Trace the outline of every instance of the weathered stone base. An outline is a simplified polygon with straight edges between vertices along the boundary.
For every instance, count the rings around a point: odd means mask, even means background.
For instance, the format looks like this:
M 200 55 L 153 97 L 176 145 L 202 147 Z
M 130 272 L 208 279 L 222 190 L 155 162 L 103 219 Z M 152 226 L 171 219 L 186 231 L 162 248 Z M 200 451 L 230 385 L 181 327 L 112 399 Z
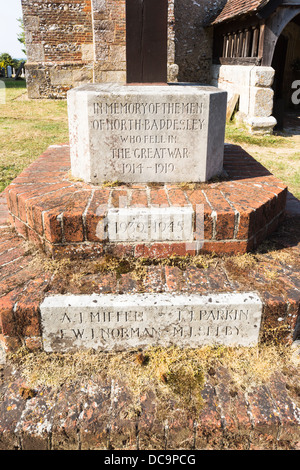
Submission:
M 68 92 L 68 111 L 70 138 L 71 170 L 73 176 L 91 184 L 102 184 L 108 181 L 119 181 L 125 183 L 164 183 L 205 182 L 221 174 L 223 162 L 227 93 L 217 88 L 186 83 L 149 85 L 114 83 L 99 83 L 78 87 Z
M 249 65 L 245 66 L 229 65 L 213 65 L 212 70 L 213 79 L 212 84 L 221 88 L 228 92 L 228 100 L 235 94 L 239 94 L 239 99 L 238 112 L 236 116 L 239 121 L 245 124 L 250 132 L 254 134 L 272 134 L 277 120 L 272 116 L 273 108 L 273 100 L 274 92 L 272 88 L 275 72 L 272 67 L 266 67 Z
M 141 294 L 101 295 L 90 294 L 85 296 L 63 295 L 46 297 L 40 307 L 44 349 L 49 352 L 65 352 L 82 349 L 93 349 L 107 351 L 119 351 L 137 348 L 145 349 L 150 346 L 172 347 L 171 346 L 194 348 L 219 345 L 235 347 L 252 347 L 258 344 L 262 312 L 262 302 L 255 292 L 243 293 L 194 295 L 151 293 L 146 292 Z
M 270 117 L 249 117 L 244 119 L 244 123 L 251 134 L 258 134 L 271 135 L 273 132 L 273 130 L 277 123 L 276 119 L 272 116 L 268 116 Z
M 113 452 L 117 450 L 185 450 L 194 453 L 198 450 L 299 450 L 300 428 L 298 387 L 299 381 L 299 367 L 287 370 L 286 375 L 274 373 L 266 384 L 254 386 L 249 390 L 234 386 L 230 372 L 224 367 L 216 366 L 206 375 L 202 391 L 203 407 L 197 412 L 190 412 L 184 407 L 176 407 L 162 413 L 162 403 L 151 385 L 137 401 L 124 376 L 124 381 L 108 380 L 96 372 L 84 388 L 81 382 L 56 388 L 46 385 L 32 389 L 19 370 L 8 362 L 0 368 L 0 394 L 3 398 L 0 404 L 0 450 L 109 450 Z M 5 354 L 25 345 L 31 350 L 42 349 L 40 306 L 46 296 L 66 293 L 81 294 L 90 292 L 118 294 L 144 292 L 190 293 L 205 294 L 209 292 L 239 292 L 250 288 L 259 293 L 263 303 L 263 319 L 260 334 L 260 341 L 274 341 L 288 344 L 300 337 L 300 291 L 299 276 L 300 202 L 289 195 L 285 221 L 261 251 L 259 263 L 247 267 L 247 256 L 234 268 L 234 258 L 213 257 L 213 263 L 206 267 L 188 266 L 183 270 L 175 265 L 154 264 L 147 266 L 143 277 L 138 279 L 130 272 L 117 275 L 113 272 L 91 274 L 78 260 L 71 269 L 74 279 L 57 270 L 45 270 L 42 260 L 7 223 L 8 213 L 4 194 L 0 198 L 0 293 L 1 359 L 5 363 Z M 80 271 L 80 284 L 75 280 Z M 138 408 L 139 414 L 131 413 Z
M 173 255 L 182 256 L 200 253 L 234 254 L 249 252 L 254 249 L 279 226 L 284 214 L 287 190 L 286 186 L 272 175 L 249 155 L 239 147 L 229 145 L 225 147 L 224 166 L 224 177 L 204 184 L 130 184 L 93 186 L 73 179 L 70 174 L 69 145 L 51 146 L 44 154 L 13 181 L 6 191 L 11 223 L 20 235 L 29 240 L 54 257 L 65 256 L 77 257 L 84 256 L 92 259 L 106 253 L 121 257 L 124 255 L 136 257 L 164 258 Z M 118 209 L 125 208 L 145 211 L 154 228 L 156 222 L 161 223 L 166 221 L 162 214 L 158 216 L 154 212 L 161 208 L 167 213 L 170 228 L 174 211 L 188 210 L 185 227 L 165 236 L 163 230 L 156 236 L 137 236 L 136 231 L 125 230 L 122 237 L 117 238 L 115 233 L 109 230 L 109 222 L 113 221 Z

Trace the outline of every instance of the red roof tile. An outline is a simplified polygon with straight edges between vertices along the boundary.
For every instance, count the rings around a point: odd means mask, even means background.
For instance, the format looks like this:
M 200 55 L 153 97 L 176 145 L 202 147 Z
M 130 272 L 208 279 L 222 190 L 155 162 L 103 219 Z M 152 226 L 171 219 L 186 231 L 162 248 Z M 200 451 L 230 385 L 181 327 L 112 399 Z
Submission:
M 217 17 L 211 24 L 216 24 L 251 12 L 259 9 L 266 5 L 270 0 L 228 0 L 225 6 L 221 12 Z

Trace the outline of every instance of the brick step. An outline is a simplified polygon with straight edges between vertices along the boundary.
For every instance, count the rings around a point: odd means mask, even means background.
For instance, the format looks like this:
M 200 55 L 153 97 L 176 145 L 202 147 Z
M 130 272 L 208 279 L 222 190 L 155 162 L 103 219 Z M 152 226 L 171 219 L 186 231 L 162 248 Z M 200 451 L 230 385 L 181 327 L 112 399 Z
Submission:
M 125 377 L 123 382 L 106 379 L 96 373 L 86 384 L 62 385 L 58 388 L 47 386 L 41 386 L 34 389 L 28 388 L 28 384 L 17 368 L 6 366 L 2 371 L 2 378 L 0 383 L 0 434 L 0 450 L 112 450 L 223 450 L 300 450 L 300 410 L 299 393 L 295 392 L 299 373 L 296 368 L 286 376 L 281 373 L 274 373 L 267 383 L 255 386 L 248 390 L 233 385 L 231 375 L 225 367 L 220 367 L 210 371 L 205 378 L 205 382 L 201 392 L 203 403 L 197 412 L 188 411 L 182 407 L 162 411 L 161 399 L 150 385 L 138 401 L 134 399 Z M 132 412 L 133 407 L 140 409 L 138 414 Z
M 70 150 L 68 145 L 51 146 L 51 147 L 15 179 L 6 190 L 11 222 L 19 234 L 34 243 L 52 256 L 89 256 L 107 253 L 117 256 L 164 258 L 173 255 L 181 255 L 204 253 L 232 254 L 249 252 L 254 249 L 279 226 L 283 218 L 287 192 L 286 186 L 271 174 L 240 147 L 229 145 L 225 145 L 224 168 L 224 176 L 217 181 L 198 184 L 141 184 L 92 186 L 73 179 L 70 173 Z M 145 209 L 162 208 L 168 209 L 185 208 L 192 208 L 191 231 L 193 237 L 187 242 L 182 234 L 175 240 L 162 236 L 158 240 L 149 235 L 140 240 L 135 235 L 119 241 L 111 238 L 107 231 L 107 222 L 112 210 L 121 207 Z
M 132 398 L 127 383 L 105 381 L 96 374 L 85 388 L 81 385 L 63 386 L 58 390 L 50 387 L 39 387 L 31 398 L 25 394 L 28 384 L 18 369 L 7 362 L 0 370 L 0 448 L 5 450 L 18 449 L 124 449 L 128 450 L 143 449 L 299 449 L 299 422 L 300 406 L 297 391 L 299 368 L 274 374 L 267 383 L 248 390 L 241 388 L 231 390 L 232 383 L 229 371 L 221 366 L 207 376 L 202 392 L 204 406 L 197 414 L 189 414 L 183 409 L 175 409 L 162 419 L 159 400 L 151 388 L 141 399 L 141 414 L 137 417 L 129 414 L 128 410 L 132 405 Z M 69 272 L 59 272 L 64 260 L 51 260 L 23 240 L 7 221 L 8 213 L 4 197 L 0 195 L 0 302 L 1 347 L 3 352 L 14 351 L 24 344 L 31 350 L 42 348 L 39 305 L 47 295 L 67 292 L 81 294 L 93 291 L 97 293 L 164 292 L 172 293 L 185 292 L 198 293 L 255 290 L 263 301 L 264 308 L 261 341 L 275 340 L 288 344 L 299 337 L 300 292 L 299 276 L 300 202 L 288 194 L 285 219 L 279 229 L 252 256 L 260 255 L 255 264 L 247 265 L 248 255 L 237 257 L 246 265 L 234 264 L 235 257 L 213 256 L 210 265 L 201 267 L 188 264 L 181 270 L 179 266 L 154 263 L 148 265 L 140 279 L 131 272 L 89 272 L 84 260 L 71 261 Z M 95 258 L 90 262 L 101 262 L 101 258 Z M 46 268 L 52 262 L 51 269 Z
M 44 254 L 24 241 L 5 220 L 0 225 L 1 236 L 0 243 L 0 304 L 1 342 L 7 350 L 16 350 L 22 343 L 32 349 L 41 347 L 40 306 L 46 296 L 58 294 L 97 294 L 160 293 L 203 294 L 243 292 L 255 291 L 263 302 L 263 319 L 261 327 L 261 339 L 277 338 L 290 344 L 295 337 L 296 326 L 299 321 L 300 289 L 299 278 L 299 239 L 300 229 L 299 208 L 292 197 L 288 197 L 287 218 L 282 225 L 259 251 L 239 257 L 216 256 L 200 258 L 199 265 L 193 264 L 193 257 L 173 258 L 162 260 L 147 260 L 136 269 L 135 259 L 126 257 L 119 263 L 119 259 L 98 257 L 73 261 L 68 259 L 51 260 Z M 134 264 L 127 267 L 128 260 Z

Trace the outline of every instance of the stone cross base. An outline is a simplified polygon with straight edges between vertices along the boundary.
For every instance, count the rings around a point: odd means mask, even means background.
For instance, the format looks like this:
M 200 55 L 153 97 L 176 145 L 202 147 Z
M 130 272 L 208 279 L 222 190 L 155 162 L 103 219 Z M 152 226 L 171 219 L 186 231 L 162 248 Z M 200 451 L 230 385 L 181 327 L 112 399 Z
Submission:
M 69 119 L 72 175 L 89 183 L 98 184 L 105 182 L 140 183 L 175 183 L 204 182 L 221 174 L 223 166 L 224 136 L 225 130 L 227 93 L 213 87 L 203 87 L 198 85 L 182 84 L 148 86 L 111 84 L 92 84 L 79 87 L 68 92 L 68 111 Z

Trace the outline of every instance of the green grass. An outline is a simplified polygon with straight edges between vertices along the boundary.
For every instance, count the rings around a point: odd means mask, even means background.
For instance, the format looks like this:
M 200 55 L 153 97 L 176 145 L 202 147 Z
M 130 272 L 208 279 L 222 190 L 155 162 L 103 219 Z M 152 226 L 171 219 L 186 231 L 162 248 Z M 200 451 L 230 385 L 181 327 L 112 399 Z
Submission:
M 300 135 L 291 136 L 283 132 L 272 135 L 253 135 L 249 133 L 243 125 L 238 125 L 233 121 L 226 124 L 226 142 L 240 145 L 273 174 L 287 185 L 290 191 L 300 200 L 300 154 L 299 150 L 300 144 Z
M 0 139 L 1 143 L 0 152 L 0 192 L 25 168 L 32 162 L 52 144 L 68 142 L 69 138 L 68 133 L 67 104 L 65 100 L 28 100 L 25 80 L 14 81 L 6 79 L 5 104 L 0 104 Z
M 255 145 L 261 147 L 271 147 L 284 146 L 289 145 L 289 139 L 286 138 L 280 135 L 253 135 L 248 132 L 245 126 L 241 125 L 242 124 L 237 125 L 234 121 L 229 121 L 226 126 L 226 136 L 225 134 L 226 141 L 229 141 L 233 143 L 240 144 Z

